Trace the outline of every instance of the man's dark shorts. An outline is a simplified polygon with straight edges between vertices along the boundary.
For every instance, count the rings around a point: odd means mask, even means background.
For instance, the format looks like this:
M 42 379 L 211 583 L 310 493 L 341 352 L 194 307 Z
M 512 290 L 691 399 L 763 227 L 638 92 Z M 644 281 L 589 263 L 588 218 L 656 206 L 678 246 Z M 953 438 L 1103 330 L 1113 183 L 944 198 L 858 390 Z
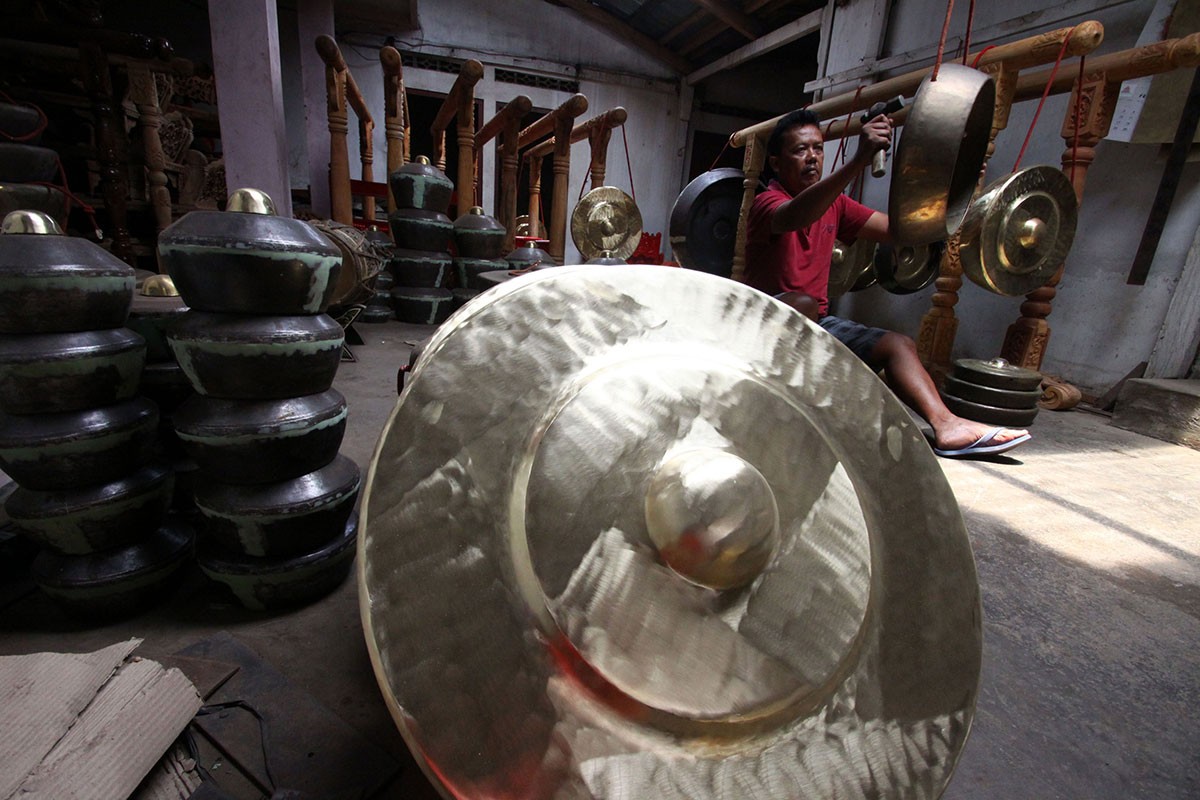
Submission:
M 856 322 L 830 315 L 826 315 L 819 320 L 818 324 L 847 347 L 864 362 L 870 363 L 870 354 L 878 342 L 887 331 L 883 329 L 866 326 Z

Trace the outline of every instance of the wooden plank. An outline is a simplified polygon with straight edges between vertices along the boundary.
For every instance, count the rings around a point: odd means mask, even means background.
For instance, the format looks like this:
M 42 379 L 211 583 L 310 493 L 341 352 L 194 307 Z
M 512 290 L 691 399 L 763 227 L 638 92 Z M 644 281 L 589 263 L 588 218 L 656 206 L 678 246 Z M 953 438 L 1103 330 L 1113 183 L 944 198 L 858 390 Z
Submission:
M 1179 378 L 1186 377 L 1200 350 L 1200 230 L 1198 230 L 1184 262 L 1180 279 L 1171 295 L 1171 300 L 1157 340 L 1148 362 L 1145 376 L 1151 378 Z
M 819 10 L 810 13 L 765 35 L 688 75 L 686 79 L 688 84 L 694 85 L 716 73 L 732 68 L 810 34 L 819 31 L 824 11 Z
M 673 51 L 601 9 L 583 0 L 558 0 L 561 4 L 581 16 L 670 66 L 679 73 L 686 74 L 694 70 L 694 65 Z
M 1128 285 L 1144 285 L 1149 272 L 1179 184 L 1180 175 L 1186 162 L 1200 119 L 1200 67 L 1194 71 L 1193 80 L 1187 97 L 1154 201 L 1127 279 Z
M 751 40 L 755 39 L 765 33 L 760 23 L 725 0 L 692 0 L 698 5 L 706 9 L 727 25 Z

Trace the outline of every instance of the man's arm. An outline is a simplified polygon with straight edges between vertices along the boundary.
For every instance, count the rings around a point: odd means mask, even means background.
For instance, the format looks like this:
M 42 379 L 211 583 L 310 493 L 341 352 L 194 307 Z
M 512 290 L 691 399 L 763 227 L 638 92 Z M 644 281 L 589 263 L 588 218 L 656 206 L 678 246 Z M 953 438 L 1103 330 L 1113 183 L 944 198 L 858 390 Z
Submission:
M 829 175 L 778 206 L 772 215 L 771 222 L 772 233 L 781 233 L 806 227 L 820 218 L 857 174 L 871 163 L 874 153 L 888 146 L 892 127 L 889 118 L 880 114 L 864 125 L 859 138 L 859 145 L 853 157 L 842 166 Z M 886 215 L 884 221 L 886 236 Z
M 871 241 L 883 243 L 892 243 L 892 238 L 889 231 L 889 219 L 887 215 L 877 211 L 872 213 L 868 220 L 858 232 L 857 236 Z

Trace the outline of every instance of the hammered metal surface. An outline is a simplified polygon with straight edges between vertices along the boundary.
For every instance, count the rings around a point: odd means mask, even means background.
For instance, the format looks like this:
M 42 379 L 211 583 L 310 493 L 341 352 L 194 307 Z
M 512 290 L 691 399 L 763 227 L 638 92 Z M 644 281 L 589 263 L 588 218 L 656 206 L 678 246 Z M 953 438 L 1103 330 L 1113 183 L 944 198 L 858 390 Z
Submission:
M 864 239 L 859 239 L 850 245 L 837 240 L 832 254 L 828 292 L 830 298 L 837 297 L 847 293 L 865 289 L 876 283 L 877 279 L 872 265 L 877 243 Z
M 980 605 L 971 550 L 953 494 L 912 418 L 868 369 L 821 330 L 776 300 L 736 283 L 697 271 L 620 265 L 571 267 L 525 274 L 485 292 L 446 321 L 430 340 L 383 432 L 368 475 L 359 540 L 360 600 L 369 651 L 392 715 L 423 770 L 446 797 L 645 798 L 938 798 L 949 779 L 973 717 L 981 654 Z M 752 511 L 774 502 L 779 520 L 771 557 L 750 583 L 719 591 L 685 578 L 666 564 L 649 531 L 647 494 L 678 454 L 707 450 L 735 457 L 759 474 L 764 484 L 744 494 Z M 717 507 L 729 509 L 730 492 L 718 482 Z
M 614 257 L 625 259 L 632 254 L 640 241 L 642 230 L 642 218 L 639 210 L 631 197 L 616 187 L 602 186 L 591 190 L 581 198 L 572 214 L 571 223 L 571 233 L 573 241 L 584 259 L 594 258 L 604 251 L 610 251 Z
M 1060 169 L 1049 166 L 1035 166 L 1007 176 L 991 184 L 972 205 L 965 217 L 960 235 L 960 255 L 964 273 L 975 283 L 998 294 L 1009 296 L 1024 295 L 1045 285 L 1063 263 L 1073 243 L 1076 228 L 1078 208 L 1076 196 L 1069 180 Z
M 952 63 L 942 64 L 935 81 L 930 74 L 919 85 L 897 146 L 889 192 L 888 210 L 890 231 L 896 244 L 919 245 L 945 239 L 957 232 L 971 203 L 986 157 L 994 111 L 995 85 L 991 77 L 975 69 Z

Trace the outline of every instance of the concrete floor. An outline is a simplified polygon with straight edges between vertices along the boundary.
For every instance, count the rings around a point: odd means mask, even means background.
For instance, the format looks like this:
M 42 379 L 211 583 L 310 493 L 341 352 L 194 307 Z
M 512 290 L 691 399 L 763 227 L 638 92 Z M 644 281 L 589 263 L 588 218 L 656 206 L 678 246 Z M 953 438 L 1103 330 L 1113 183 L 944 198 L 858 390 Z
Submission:
M 1036 438 L 1007 458 L 989 462 L 939 461 L 955 490 L 975 549 L 985 613 L 985 656 L 979 706 L 972 733 L 946 797 L 959 800 L 1200 797 L 1200 660 L 1195 655 L 1200 629 L 1200 452 L 1113 428 L 1105 417 L 1075 411 L 1040 413 L 1032 429 Z M 404 771 L 381 796 L 401 798 L 437 797 L 413 764 L 380 696 L 363 642 L 353 578 L 320 602 L 288 613 L 265 615 L 247 612 L 216 599 L 193 570 L 168 601 L 133 618 L 102 627 L 80 628 L 36 592 L 0 611 L 0 655 L 44 651 L 88 651 L 134 635 L 145 640 L 138 652 L 148 658 L 168 654 L 222 630 L 231 632 L 302 689 L 401 762 Z M 408 347 L 433 329 L 392 323 L 356 326 L 367 342 L 353 349 L 359 361 L 343 363 L 335 385 L 350 400 L 350 420 L 342 451 L 365 469 L 395 398 L 395 369 L 407 361 Z

